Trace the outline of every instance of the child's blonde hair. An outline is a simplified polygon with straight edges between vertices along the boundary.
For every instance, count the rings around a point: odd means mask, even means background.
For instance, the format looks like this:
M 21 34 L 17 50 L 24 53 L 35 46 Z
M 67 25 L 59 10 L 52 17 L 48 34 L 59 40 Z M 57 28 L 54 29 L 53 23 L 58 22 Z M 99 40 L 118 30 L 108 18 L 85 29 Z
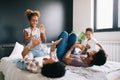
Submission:
M 34 16 L 40 17 L 40 12 L 38 10 L 34 10 L 34 11 L 30 9 L 28 9 L 25 11 L 25 14 L 28 18 L 29 21 L 33 15 Z

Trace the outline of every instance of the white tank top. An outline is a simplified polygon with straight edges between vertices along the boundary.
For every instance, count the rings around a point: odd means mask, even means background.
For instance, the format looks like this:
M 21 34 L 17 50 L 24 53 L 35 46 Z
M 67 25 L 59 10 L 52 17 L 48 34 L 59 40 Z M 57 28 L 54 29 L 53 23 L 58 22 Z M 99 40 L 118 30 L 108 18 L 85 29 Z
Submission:
M 32 33 L 32 31 L 30 27 L 23 29 L 28 33 L 28 37 L 30 37 L 31 32 L 32 34 L 32 36 L 36 38 L 36 37 L 40 37 L 40 32 L 39 28 L 36 28 L 34 33 Z
M 48 53 L 44 51 L 48 51 L 43 49 L 45 49 L 44 44 L 43 46 L 40 42 L 40 44 L 30 50 L 30 53 L 34 54 L 33 55 L 33 57 L 39 57 L 47 54 Z M 40 32 L 39 28 L 36 28 L 35 32 L 31 35 L 35 38 L 40 37 Z M 28 37 L 30 37 L 31 32 L 32 32 L 30 27 L 23 29 L 28 32 Z M 32 43 L 32 39 L 31 41 L 24 47 L 29 47 Z M 29 57 L 29 52 L 28 55 Z

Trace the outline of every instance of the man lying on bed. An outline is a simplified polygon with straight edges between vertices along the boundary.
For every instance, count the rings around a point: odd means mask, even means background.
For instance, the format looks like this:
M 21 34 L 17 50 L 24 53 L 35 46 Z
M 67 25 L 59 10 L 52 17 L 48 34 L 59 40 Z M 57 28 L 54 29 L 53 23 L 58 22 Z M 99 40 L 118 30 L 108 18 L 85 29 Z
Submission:
M 59 38 L 63 38 L 62 39 L 58 45 L 56 46 L 57 50 L 57 56 L 60 61 L 62 61 L 68 65 L 70 65 L 78 67 L 88 67 L 93 65 L 97 65 L 99 66 L 105 64 L 106 60 L 106 55 L 104 51 L 105 50 L 100 49 L 99 51 L 94 51 L 94 50 L 89 53 L 88 54 L 87 49 L 91 48 L 88 46 L 86 46 L 83 52 L 85 53 L 83 54 L 87 54 L 87 57 L 82 57 L 81 58 L 80 53 L 76 53 L 75 51 L 75 47 L 77 47 L 81 49 L 83 48 L 83 45 L 78 43 L 77 40 L 77 35 L 74 33 L 68 34 L 68 33 L 64 31 L 65 32 L 63 32 L 58 36 L 58 40 Z
M 93 51 L 89 53 L 86 52 L 87 55 L 88 53 L 87 57 L 80 56 L 80 54 L 78 53 L 74 54 L 76 53 L 72 54 L 71 55 L 72 50 L 76 47 L 80 47 L 81 45 L 80 44 L 76 42 L 77 43 L 73 43 L 75 44 L 67 51 L 62 60 L 64 62 L 69 65 L 75 66 L 78 67 L 87 67 L 91 66 L 96 65 L 100 66 L 105 64 L 106 60 L 106 55 L 104 51 L 105 50 L 100 49 L 98 52 L 94 51 Z

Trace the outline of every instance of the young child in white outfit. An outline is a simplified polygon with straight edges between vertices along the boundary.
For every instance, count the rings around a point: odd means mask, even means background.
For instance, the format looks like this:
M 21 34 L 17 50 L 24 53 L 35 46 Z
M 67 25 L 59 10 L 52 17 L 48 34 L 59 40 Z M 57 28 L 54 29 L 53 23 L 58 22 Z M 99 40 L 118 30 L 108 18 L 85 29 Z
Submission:
M 85 50 L 86 48 L 88 53 L 89 53 L 93 51 L 98 51 L 97 46 L 101 49 L 103 49 L 102 45 L 94 38 L 93 37 L 93 32 L 92 28 L 87 28 L 85 33 L 86 35 L 86 40 L 84 40 L 82 44 Z M 84 52 L 81 54 L 86 54 Z

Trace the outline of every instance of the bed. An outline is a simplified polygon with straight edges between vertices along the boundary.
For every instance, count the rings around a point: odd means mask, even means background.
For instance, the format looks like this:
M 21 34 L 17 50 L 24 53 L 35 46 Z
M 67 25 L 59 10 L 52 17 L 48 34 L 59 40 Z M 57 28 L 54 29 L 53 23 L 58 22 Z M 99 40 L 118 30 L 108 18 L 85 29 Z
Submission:
M 17 43 L 16 43 L 14 48 L 10 56 L 8 57 L 3 57 L 0 62 L 0 71 L 4 76 L 4 80 L 120 80 L 120 64 L 119 62 L 107 61 L 105 65 L 101 66 L 94 66 L 85 68 L 81 67 L 67 66 L 66 67 L 66 72 L 64 76 L 60 78 L 48 78 L 44 76 L 39 73 L 35 74 L 30 72 L 21 70 L 18 68 L 17 67 L 13 60 L 19 58 L 21 58 L 21 51 L 23 50 L 23 46 L 21 44 Z M 42 59 L 40 58 L 36 58 L 40 60 Z

